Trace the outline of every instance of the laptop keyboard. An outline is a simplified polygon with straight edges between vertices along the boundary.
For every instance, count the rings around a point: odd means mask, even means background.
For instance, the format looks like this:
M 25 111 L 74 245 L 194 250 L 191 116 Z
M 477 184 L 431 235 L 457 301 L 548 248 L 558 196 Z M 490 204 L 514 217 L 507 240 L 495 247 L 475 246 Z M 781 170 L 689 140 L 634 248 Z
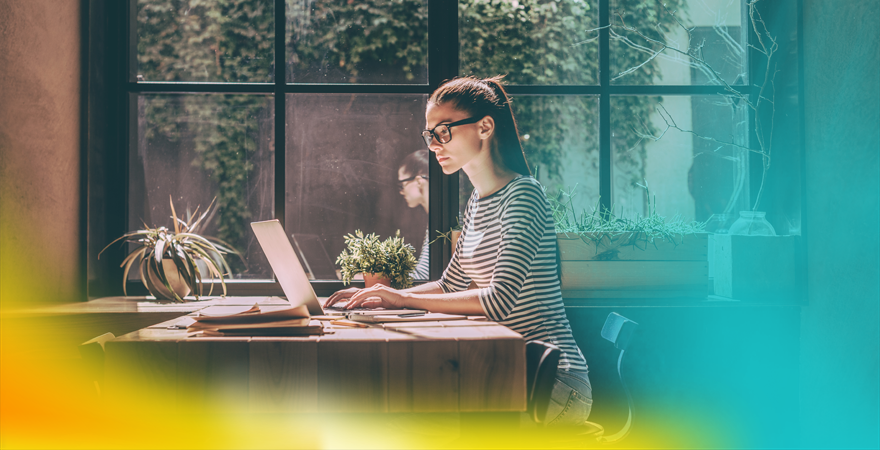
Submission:
M 346 309 L 347 303 L 338 303 L 334 305 L 322 308 L 326 311 L 345 311 L 349 312 L 360 311 L 373 310 L 374 308 L 357 307 L 350 309 Z

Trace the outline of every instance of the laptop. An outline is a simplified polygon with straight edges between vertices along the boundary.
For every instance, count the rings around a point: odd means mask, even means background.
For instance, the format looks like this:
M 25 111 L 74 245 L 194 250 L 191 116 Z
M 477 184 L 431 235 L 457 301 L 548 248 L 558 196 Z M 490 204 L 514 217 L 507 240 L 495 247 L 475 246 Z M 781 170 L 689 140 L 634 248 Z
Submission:
M 379 311 L 383 314 L 403 314 L 424 313 L 424 310 L 403 309 L 399 310 L 390 310 L 358 308 L 351 310 L 343 310 L 343 306 L 336 305 L 326 309 L 322 308 L 292 245 L 278 219 L 251 223 L 252 228 L 258 241 L 266 256 L 285 295 L 291 306 L 305 305 L 310 315 L 339 315 L 343 311 L 350 313 L 356 311 Z

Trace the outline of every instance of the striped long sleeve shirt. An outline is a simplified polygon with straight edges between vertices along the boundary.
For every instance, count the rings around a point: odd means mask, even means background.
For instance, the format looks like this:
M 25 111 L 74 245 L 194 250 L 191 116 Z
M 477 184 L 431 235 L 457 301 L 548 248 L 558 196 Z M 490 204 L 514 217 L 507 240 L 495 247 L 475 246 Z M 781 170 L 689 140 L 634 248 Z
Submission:
M 444 292 L 465 291 L 473 280 L 479 289 L 479 301 L 488 318 L 504 325 L 521 334 L 526 341 L 539 340 L 557 345 L 562 351 L 558 369 L 587 371 L 586 361 L 574 340 L 563 305 L 556 261 L 556 235 L 549 204 L 538 181 L 531 177 L 519 176 L 495 193 L 480 199 L 475 189 L 468 202 L 462 232 L 452 258 L 439 283 Z
M 416 280 L 422 280 L 429 279 L 429 234 L 427 228 L 426 230 L 425 239 L 415 268 L 412 273 L 413 278 Z

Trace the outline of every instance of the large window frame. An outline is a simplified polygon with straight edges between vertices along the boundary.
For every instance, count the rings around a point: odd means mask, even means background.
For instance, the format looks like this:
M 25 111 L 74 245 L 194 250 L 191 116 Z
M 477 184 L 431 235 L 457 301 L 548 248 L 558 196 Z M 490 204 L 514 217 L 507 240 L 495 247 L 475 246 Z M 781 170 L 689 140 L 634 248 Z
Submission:
M 83 173 L 88 192 L 82 214 L 88 217 L 87 241 L 89 297 L 121 295 L 119 261 L 124 257 L 124 248 L 110 248 L 99 262 L 95 258 L 96 250 L 127 231 L 128 189 L 128 157 L 131 146 L 136 145 L 137 97 L 142 94 L 274 94 L 275 131 L 274 206 L 275 217 L 283 222 L 285 217 L 286 95 L 299 93 L 338 94 L 430 94 L 442 82 L 459 75 L 459 45 L 448 45 L 458 41 L 458 1 L 428 0 L 428 82 L 424 84 L 291 84 L 287 82 L 285 54 L 286 0 L 275 0 L 275 75 L 272 83 L 239 83 L 145 82 L 136 80 L 137 0 L 122 2 L 102 0 L 84 0 L 84 27 L 87 40 L 84 94 L 87 104 L 84 108 L 84 130 L 88 130 Z M 598 0 L 598 35 L 599 73 L 597 85 L 509 85 L 508 92 L 514 96 L 596 96 L 599 104 L 599 190 L 602 207 L 609 208 L 612 197 L 611 97 L 622 95 L 715 95 L 724 93 L 724 87 L 708 85 L 619 85 L 610 82 L 610 44 L 611 0 Z M 459 209 L 459 175 L 444 176 L 435 159 L 431 158 L 429 166 L 430 186 L 429 229 L 434 239 L 438 230 L 448 230 L 455 224 Z M 228 284 L 230 295 L 281 295 L 280 286 L 273 280 L 237 280 Z M 451 256 L 449 245 L 442 240 L 435 240 L 430 247 L 430 279 L 439 278 Z M 760 69 L 752 50 L 748 51 L 745 61 L 751 85 L 736 84 L 733 88 L 756 101 L 759 89 L 754 80 Z M 754 201 L 762 169 L 761 158 L 749 158 L 750 202 Z M 318 295 L 326 295 L 344 287 L 341 281 L 312 281 Z M 750 44 L 755 39 L 744 6 L 742 23 Z M 147 291 L 138 283 L 128 282 L 129 295 L 144 295 Z M 798 0 L 796 25 L 800 42 L 801 6 Z M 798 132 L 803 133 L 802 113 Z M 748 139 L 755 139 L 751 126 Z M 748 122 L 755 122 L 751 110 Z M 791 155 L 802 162 L 802 155 Z

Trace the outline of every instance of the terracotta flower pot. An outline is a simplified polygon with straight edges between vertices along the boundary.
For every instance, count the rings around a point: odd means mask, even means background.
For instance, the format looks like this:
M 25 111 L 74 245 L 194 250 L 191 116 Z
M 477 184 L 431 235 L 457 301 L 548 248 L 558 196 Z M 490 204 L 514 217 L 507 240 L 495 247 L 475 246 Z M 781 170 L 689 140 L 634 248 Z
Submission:
M 381 284 L 390 287 L 390 279 L 384 274 L 363 273 L 365 285 L 367 288 L 377 284 Z
M 181 298 L 183 298 L 190 293 L 190 289 L 178 272 L 176 265 L 173 260 L 163 258 L 162 267 L 165 273 L 165 276 L 175 293 Z M 164 300 L 176 300 L 175 297 L 165 286 L 154 271 L 147 269 L 147 274 L 150 281 L 141 280 L 147 288 L 157 299 Z

